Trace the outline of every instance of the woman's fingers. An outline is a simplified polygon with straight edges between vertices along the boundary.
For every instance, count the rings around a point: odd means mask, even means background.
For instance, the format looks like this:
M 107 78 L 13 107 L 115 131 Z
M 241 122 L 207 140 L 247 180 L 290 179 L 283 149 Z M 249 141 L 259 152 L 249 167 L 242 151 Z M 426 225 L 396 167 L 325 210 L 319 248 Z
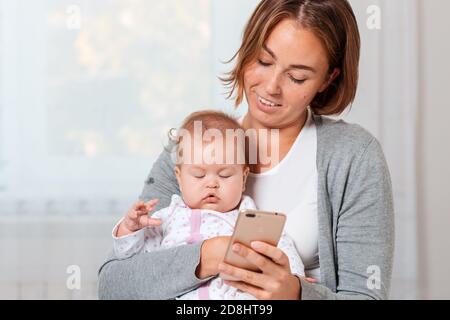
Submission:
M 284 260 L 281 256 L 276 260 L 269 255 L 265 256 L 265 253 L 261 254 L 241 244 L 235 243 L 232 248 L 234 252 L 241 256 L 250 262 L 255 265 L 262 271 L 268 274 L 272 274 L 279 271 L 278 265 L 284 266 Z M 274 248 L 280 251 L 282 256 L 286 256 L 282 251 L 275 247 Z
M 268 277 L 264 274 L 251 271 L 236 267 L 223 262 L 220 263 L 218 268 L 220 272 L 233 277 L 233 279 L 237 280 L 233 282 L 244 282 L 253 286 L 266 289 L 267 291 L 267 286 L 271 284 L 268 281 Z
M 266 291 L 257 287 L 252 286 L 242 282 L 236 281 L 230 281 L 226 280 L 228 281 L 224 281 L 224 283 L 235 288 L 248 293 L 252 295 L 259 300 L 267 300 Z
M 258 273 L 239 268 L 223 263 L 219 264 L 219 271 L 232 277 L 238 281 L 229 284 L 251 294 L 260 299 L 298 299 L 301 288 L 301 284 L 297 276 L 291 274 L 288 258 L 284 252 L 276 247 L 260 242 L 252 242 L 253 250 L 241 244 L 234 244 L 232 249 L 236 253 L 257 266 L 261 269 L 263 273 Z
M 285 253 L 280 249 L 276 247 L 263 242 L 257 241 L 253 241 L 251 244 L 252 249 L 253 249 L 257 252 L 262 254 L 270 258 L 277 264 L 284 266 L 289 265 L 289 260 Z

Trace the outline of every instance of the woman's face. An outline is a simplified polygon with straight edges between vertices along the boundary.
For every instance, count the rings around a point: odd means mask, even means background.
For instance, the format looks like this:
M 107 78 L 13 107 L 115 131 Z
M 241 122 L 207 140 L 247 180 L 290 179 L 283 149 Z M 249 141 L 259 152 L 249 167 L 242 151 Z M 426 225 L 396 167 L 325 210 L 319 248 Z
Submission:
M 285 19 L 278 24 L 268 38 L 257 60 L 250 64 L 246 69 L 244 75 L 244 88 L 249 108 L 248 116 L 253 123 L 266 128 L 283 128 L 298 124 L 303 115 L 317 93 L 323 91 L 335 77 L 337 71 L 330 75 L 327 54 L 320 40 L 310 31 L 301 27 L 295 20 Z

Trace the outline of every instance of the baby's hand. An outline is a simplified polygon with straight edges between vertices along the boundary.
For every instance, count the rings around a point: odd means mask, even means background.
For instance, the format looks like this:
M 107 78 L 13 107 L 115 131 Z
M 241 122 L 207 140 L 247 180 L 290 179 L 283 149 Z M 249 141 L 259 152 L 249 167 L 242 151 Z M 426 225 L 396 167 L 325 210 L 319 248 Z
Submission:
M 140 201 L 134 204 L 129 210 L 121 224 L 119 225 L 117 233 L 117 237 L 121 237 L 135 232 L 143 228 L 148 227 L 160 226 L 162 224 L 162 220 L 153 218 L 147 215 L 152 211 L 158 202 L 158 199 L 153 199 L 146 203 Z

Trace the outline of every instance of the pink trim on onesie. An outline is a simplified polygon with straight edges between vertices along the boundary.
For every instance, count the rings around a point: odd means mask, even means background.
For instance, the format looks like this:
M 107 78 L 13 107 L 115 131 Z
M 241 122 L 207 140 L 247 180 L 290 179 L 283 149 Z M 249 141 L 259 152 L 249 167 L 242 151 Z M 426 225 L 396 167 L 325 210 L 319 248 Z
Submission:
M 187 241 L 189 245 L 190 244 L 194 244 L 197 243 L 201 241 L 200 229 L 201 223 L 201 210 L 197 209 L 192 209 L 194 210 L 191 210 L 190 220 L 191 228 L 191 233 Z
M 200 232 L 202 212 L 198 209 L 195 209 L 191 210 L 190 222 L 191 226 L 191 233 L 187 241 L 189 243 L 187 244 L 192 244 L 200 242 L 202 239 Z M 206 283 L 199 288 L 199 299 L 202 300 L 208 300 L 209 298 L 209 291 L 208 287 L 209 285 L 210 284 Z

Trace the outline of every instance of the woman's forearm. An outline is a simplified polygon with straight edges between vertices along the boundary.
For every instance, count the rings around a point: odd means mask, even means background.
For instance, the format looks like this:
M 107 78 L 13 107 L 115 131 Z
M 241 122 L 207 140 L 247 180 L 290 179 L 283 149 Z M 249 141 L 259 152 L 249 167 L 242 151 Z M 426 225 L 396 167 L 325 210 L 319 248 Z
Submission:
M 301 290 L 300 292 L 301 300 L 373 300 L 376 298 L 360 292 L 338 292 L 336 293 L 332 291 L 327 287 L 323 285 L 312 283 L 301 278 Z
M 113 256 L 108 259 L 101 267 L 99 271 L 99 299 L 173 299 L 181 295 L 194 289 L 207 280 L 201 280 L 194 275 L 200 262 L 201 244 L 194 245 L 187 245 L 174 248 L 147 253 L 138 254 L 126 259 L 119 259 Z

